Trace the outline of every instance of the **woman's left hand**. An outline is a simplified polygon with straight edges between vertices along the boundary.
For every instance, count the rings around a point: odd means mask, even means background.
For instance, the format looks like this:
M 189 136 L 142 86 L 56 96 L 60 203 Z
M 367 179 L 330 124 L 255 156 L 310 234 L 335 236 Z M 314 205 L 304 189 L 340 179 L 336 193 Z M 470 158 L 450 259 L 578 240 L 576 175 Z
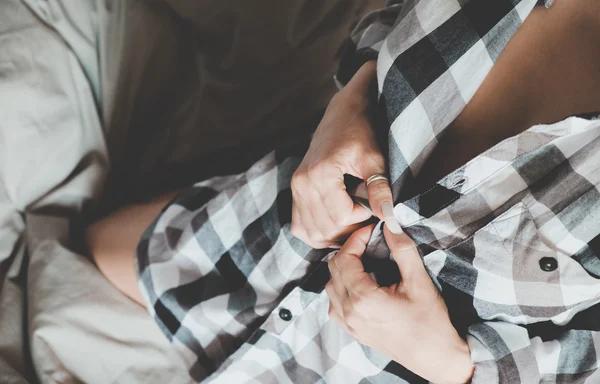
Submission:
M 326 288 L 330 301 L 329 314 L 335 321 L 362 344 L 369 346 L 391 358 L 413 372 L 434 383 L 464 383 L 470 381 L 473 371 L 468 344 L 458 335 L 450 321 L 446 305 L 425 269 L 415 244 L 406 234 L 394 235 L 385 227 L 384 232 L 386 241 L 401 272 L 402 282 L 388 287 L 381 287 L 365 272 L 361 259 L 374 226 L 370 226 L 358 230 L 348 239 L 343 247 L 329 262 L 331 279 Z

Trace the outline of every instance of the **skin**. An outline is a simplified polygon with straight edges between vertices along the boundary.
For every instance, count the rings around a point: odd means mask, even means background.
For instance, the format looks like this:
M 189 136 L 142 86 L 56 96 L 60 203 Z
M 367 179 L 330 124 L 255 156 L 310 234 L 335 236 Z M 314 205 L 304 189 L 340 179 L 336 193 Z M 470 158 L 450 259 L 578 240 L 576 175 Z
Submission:
M 388 287 L 381 287 L 365 272 L 361 259 L 374 226 L 368 226 L 354 233 L 335 256 L 328 263 L 332 278 L 325 288 L 330 300 L 329 314 L 338 324 L 362 344 L 367 345 L 388 356 L 417 374 L 435 383 L 463 383 L 468 381 L 473 372 L 468 345 L 460 337 L 450 322 L 446 305 L 425 269 L 415 244 L 406 234 L 394 235 L 385 226 L 384 231 L 385 239 L 402 274 L 402 282 Z
M 293 197 L 292 232 L 310 245 L 321 248 L 336 244 L 350 233 L 356 232 L 330 263 L 332 278 L 326 289 L 330 299 L 330 316 L 362 343 L 371 346 L 431 381 L 446 383 L 467 382 L 473 370 L 466 342 L 456 335 L 449 321 L 445 305 L 429 279 L 423 274 L 424 268 L 411 240 L 405 235 L 385 236 L 403 276 L 413 276 L 401 284 L 386 289 L 378 286 L 364 272 L 359 260 L 371 227 L 357 231 L 367 216 L 350 199 L 341 182 L 344 172 L 365 179 L 376 173 L 385 173 L 385 162 L 372 133 L 368 115 L 368 88 L 375 77 L 374 63 L 367 63 L 332 101 L 315 134 L 309 150 L 292 180 Z M 417 178 L 420 188 L 425 189 L 450 172 L 497 143 L 535 124 L 556 122 L 570 115 L 600 110 L 600 18 L 600 7 L 588 0 L 559 1 L 549 9 L 535 9 L 511 40 L 473 98 L 453 123 Z M 90 251 L 99 268 L 114 285 L 138 303 L 145 305 L 137 287 L 134 260 L 135 248 L 140 235 L 171 198 L 172 194 L 147 203 L 124 208 L 87 228 L 87 240 Z M 369 202 L 377 215 L 382 219 L 381 204 L 391 200 L 390 188 L 384 180 L 369 185 Z
M 417 178 L 421 191 L 429 187 L 442 177 L 500 141 L 521 132 L 534 124 L 556 122 L 570 115 L 600 110 L 600 45 L 596 43 L 600 35 L 600 7 L 590 7 L 590 2 L 575 0 L 571 1 L 556 1 L 552 8 L 535 10 L 513 37 L 472 99 L 452 125 Z M 432 290 L 430 279 L 416 278 L 388 289 L 377 286 L 356 261 L 364 249 L 362 243 L 367 233 L 357 233 L 358 239 L 350 238 L 348 244 L 329 263 L 332 277 L 327 289 L 330 299 L 330 316 L 362 343 L 373 347 L 429 380 L 438 383 L 463 383 L 469 380 L 473 372 L 468 345 L 452 331 L 446 308 L 436 290 Z M 387 230 L 386 240 L 403 276 L 422 276 L 422 262 L 417 263 L 415 246 L 405 235 L 393 236 Z M 410 344 L 410 348 L 396 347 Z
M 123 293 L 141 306 L 146 305 L 137 285 L 137 274 L 135 266 L 135 251 L 137 244 L 143 233 L 154 219 L 158 216 L 162 209 L 179 192 L 172 192 L 160 196 L 150 201 L 125 207 L 94 223 L 85 230 L 86 242 L 90 253 L 99 269 L 110 282 Z
M 355 75 L 351 80 L 331 101 L 322 120 L 316 130 L 307 153 L 293 176 L 291 184 L 293 203 L 291 233 L 314 248 L 326 248 L 339 243 L 339 239 L 346 237 L 372 215 L 358 204 L 354 204 L 347 191 L 344 182 L 344 173 L 365 180 L 373 174 L 386 174 L 385 161 L 371 128 L 369 114 L 369 89 L 376 76 L 376 62 L 367 62 Z M 377 216 L 383 219 L 381 206 L 384 201 L 392 202 L 391 190 L 383 179 L 369 183 L 368 192 L 370 205 Z
M 582 0 L 555 1 L 551 9 L 535 9 L 515 34 L 472 99 L 454 122 L 418 176 L 422 190 L 431 186 L 439 179 L 499 142 L 536 124 L 557 122 L 571 115 L 600 111 L 600 26 L 600 6 L 593 6 L 594 2 Z
M 517 134 L 535 124 L 556 122 L 570 115 L 600 110 L 600 46 L 597 42 L 600 35 L 600 7 L 587 0 L 559 1 L 549 9 L 539 8 L 533 11 L 510 41 L 479 89 L 458 117 L 448 128 L 445 135 L 417 177 L 421 191 L 431 187 L 437 180 L 504 139 Z M 372 63 L 367 63 L 332 102 L 325 117 L 315 132 L 310 148 L 291 181 L 294 203 L 292 218 L 292 233 L 314 247 L 319 248 L 336 243 L 340 233 L 348 233 L 347 226 L 360 222 L 359 208 L 352 206 L 342 181 L 344 172 L 365 180 L 375 173 L 385 173 L 385 165 L 371 131 L 371 124 L 367 115 L 369 99 L 367 95 L 369 83 L 376 81 Z M 382 219 L 381 204 L 392 197 L 384 182 L 376 182 L 369 191 L 369 202 L 376 215 Z

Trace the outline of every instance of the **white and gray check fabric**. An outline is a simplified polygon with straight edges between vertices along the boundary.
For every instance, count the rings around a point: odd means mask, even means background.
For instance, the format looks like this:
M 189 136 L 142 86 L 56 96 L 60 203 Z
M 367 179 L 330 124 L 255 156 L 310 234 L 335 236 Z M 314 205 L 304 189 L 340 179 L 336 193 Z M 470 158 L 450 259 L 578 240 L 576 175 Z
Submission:
M 446 302 L 453 324 L 469 343 L 475 368 L 473 383 L 599 382 L 600 326 L 600 124 L 595 115 L 575 116 L 550 125 L 537 125 L 496 145 L 438 182 L 432 189 L 415 196 L 412 182 L 447 127 L 465 107 L 520 24 L 540 2 L 535 0 L 425 0 L 391 2 L 387 9 L 366 16 L 347 43 L 337 80 L 344 84 L 364 61 L 377 58 L 380 118 L 376 126 L 379 135 L 388 137 L 390 174 L 394 189 L 396 219 L 418 245 L 426 267 Z M 313 250 L 290 235 L 291 198 L 290 179 L 301 158 L 272 152 L 241 175 L 214 178 L 194 185 L 173 200 L 145 233 L 138 247 L 139 284 L 151 314 L 187 363 L 193 380 L 219 383 L 420 383 L 425 381 L 383 355 L 355 341 L 328 318 L 328 298 L 323 289 L 328 280 L 328 250 Z M 377 226 L 364 262 L 381 284 L 399 280 Z

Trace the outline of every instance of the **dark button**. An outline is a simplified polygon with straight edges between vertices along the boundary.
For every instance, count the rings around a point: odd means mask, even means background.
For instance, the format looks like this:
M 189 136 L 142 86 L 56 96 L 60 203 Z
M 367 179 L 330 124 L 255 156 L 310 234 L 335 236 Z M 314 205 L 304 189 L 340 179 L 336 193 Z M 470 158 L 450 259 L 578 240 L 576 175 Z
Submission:
M 286 321 L 290 321 L 292 318 L 292 314 L 288 309 L 282 308 L 279 312 L 279 316 L 282 320 Z
M 550 272 L 556 270 L 558 266 L 557 260 L 555 258 L 549 257 L 544 257 L 539 260 L 539 263 L 540 267 L 543 271 Z

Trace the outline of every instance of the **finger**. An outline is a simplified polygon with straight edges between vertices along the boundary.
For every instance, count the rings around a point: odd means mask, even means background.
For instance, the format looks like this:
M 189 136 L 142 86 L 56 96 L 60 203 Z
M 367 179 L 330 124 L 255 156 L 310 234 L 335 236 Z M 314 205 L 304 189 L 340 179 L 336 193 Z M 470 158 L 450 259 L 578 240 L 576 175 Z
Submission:
M 370 225 L 357 231 L 349 238 L 333 260 L 340 272 L 340 276 L 349 295 L 361 296 L 369 293 L 379 288 L 378 284 L 365 272 L 361 259 L 373 229 L 375 225 Z
M 353 208 L 349 218 L 348 222 L 352 224 L 361 223 L 373 217 L 370 211 L 369 211 L 359 204 L 353 204 Z
M 292 212 L 292 220 L 290 229 L 293 235 L 309 245 L 314 246 L 311 241 L 309 237 L 303 222 L 302 216 L 300 212 L 299 203 L 297 199 L 293 199 Z
M 370 183 L 367 188 L 369 204 L 374 213 L 382 220 L 385 218 L 385 212 L 383 212 L 383 204 L 387 203 L 392 205 L 392 194 L 390 186 L 388 180 L 380 179 L 381 180 L 376 180 Z
M 393 213 L 393 198 L 389 180 L 383 179 L 371 181 L 367 187 L 368 198 L 370 207 L 377 217 L 382 220 L 389 221 L 389 228 L 395 233 L 400 233 L 401 231 L 400 227 L 395 220 Z M 385 164 L 383 156 L 379 155 L 371 160 L 370 162 L 367 162 L 362 171 L 364 180 L 367 181 L 371 176 L 379 174 L 384 175 L 386 174 Z
M 324 202 L 316 190 L 313 190 L 313 194 L 308 197 L 309 205 L 313 220 L 322 237 L 326 241 L 330 241 L 335 239 L 339 233 L 342 227 L 335 223 L 331 216 L 329 208 Z
M 329 311 L 330 317 L 332 312 L 335 312 L 339 318 L 343 320 L 342 306 L 340 300 L 336 291 L 332 283 L 331 282 L 326 285 L 325 290 L 329 298 L 330 304 Z
M 335 241 L 339 244 L 344 244 L 348 239 L 351 235 L 360 229 L 370 224 L 371 223 L 367 222 L 363 221 L 363 222 L 356 224 L 355 224 L 342 228 L 339 234 L 335 237 Z M 341 245 L 340 248 L 342 247 Z
M 329 314 L 330 318 L 336 322 L 344 331 L 354 338 L 358 340 L 356 336 L 356 334 L 352 328 L 348 326 L 341 315 L 336 311 L 332 311 L 330 310 Z
M 367 220 L 371 217 L 370 213 L 363 208 L 357 205 L 359 208 L 354 212 L 354 203 L 350 200 L 352 209 L 349 215 L 352 219 L 358 222 L 345 226 L 338 226 L 333 220 L 328 212 L 327 204 L 318 199 L 321 198 L 316 193 L 308 196 L 312 201 L 304 200 L 304 204 L 309 207 L 312 220 L 321 236 L 315 233 L 310 237 L 313 244 L 319 243 L 332 244 L 342 244 L 348 236 L 356 230 L 364 226 L 363 222 Z M 314 214 L 314 212 L 319 212 L 322 214 Z M 318 236 L 317 239 L 313 237 Z
M 385 221 L 389 228 L 394 233 L 400 233 L 401 229 L 395 218 L 393 211 L 393 200 L 391 188 L 387 179 L 380 179 L 372 181 L 367 187 L 369 205 L 378 218 Z
M 429 281 L 430 279 L 422 261 L 420 254 L 415 244 L 406 233 L 398 234 L 400 235 L 394 234 L 386 226 L 384 229 L 384 236 L 387 244 L 391 251 L 393 258 L 398 265 L 401 273 L 403 286 L 410 285 L 425 278 Z
M 329 209 L 325 205 L 319 192 L 315 188 L 311 188 L 304 191 L 304 192 L 299 198 L 303 203 L 311 217 L 314 224 L 315 230 L 319 232 L 319 234 L 308 232 L 312 239 L 313 235 L 318 236 L 313 240 L 320 241 L 328 241 L 333 239 L 338 232 L 338 226 L 333 221 L 329 213 Z
M 299 197 L 294 199 L 297 203 L 299 215 L 302 225 L 306 232 L 309 239 L 311 245 L 318 243 L 325 241 L 320 231 L 317 227 L 314 221 L 311 213 L 307 203 L 304 197 Z
M 354 202 L 348 193 L 342 177 L 331 184 L 325 185 L 318 192 L 329 215 L 333 223 L 338 227 L 342 227 L 362 222 L 368 219 L 370 215 L 364 208 Z
M 311 240 L 302 223 L 301 218 L 299 212 L 299 206 L 294 199 L 292 207 L 292 221 L 290 226 L 290 230 L 293 236 L 294 236 L 313 248 L 318 249 L 333 248 L 338 249 L 342 247 L 338 242 L 330 241 L 321 241 L 317 242 Z
M 348 299 L 348 293 L 343 281 L 341 277 L 340 271 L 335 262 L 335 259 L 336 255 L 330 259 L 328 263 L 331 278 L 329 283 L 330 283 L 333 290 L 340 305 L 338 306 L 341 311 L 341 304 Z
M 356 255 L 360 258 L 364 252 L 367 244 L 376 225 L 372 224 L 360 229 L 354 232 L 349 238 L 345 244 L 336 257 L 343 253 L 348 253 Z
M 293 199 L 292 206 L 292 214 L 290 226 L 290 230 L 294 236 L 304 241 L 309 238 L 304 227 L 302 223 L 296 199 Z
M 331 318 L 343 329 L 350 335 L 356 339 L 360 341 L 354 329 L 349 325 L 347 323 L 344 317 L 341 303 L 335 292 L 332 284 L 328 283 L 325 288 L 326 291 L 329 297 L 330 304 L 328 313 L 330 318 Z

